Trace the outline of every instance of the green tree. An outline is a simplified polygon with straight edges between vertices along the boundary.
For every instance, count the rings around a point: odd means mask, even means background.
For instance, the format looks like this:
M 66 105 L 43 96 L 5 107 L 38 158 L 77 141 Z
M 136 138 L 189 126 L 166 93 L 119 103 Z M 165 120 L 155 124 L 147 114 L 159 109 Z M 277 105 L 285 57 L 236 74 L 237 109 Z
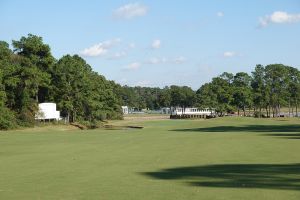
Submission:
M 4 107 L 5 105 L 6 99 L 6 95 L 4 86 L 3 81 L 3 73 L 1 69 L 0 70 L 0 107 Z
M 231 75 L 233 74 L 226 74 L 226 76 L 223 76 L 224 74 L 220 76 L 212 79 L 212 90 L 217 96 L 217 102 L 216 111 L 219 112 L 222 117 L 226 112 L 231 112 L 234 110 L 232 106 L 233 97 L 232 94 L 232 80 Z M 230 77 L 227 76 L 230 75 Z
M 262 117 L 262 108 L 266 107 L 266 103 L 269 98 L 268 99 L 268 95 L 266 91 L 265 80 L 265 70 L 263 66 L 261 65 L 256 65 L 255 70 L 256 71 L 252 72 L 252 80 L 251 84 L 253 96 L 253 102 L 255 110 L 259 109 L 258 110 L 258 117 Z
M 169 107 L 170 109 L 171 105 L 171 93 L 169 87 L 166 87 L 162 89 L 159 94 L 158 99 L 158 103 L 160 107 Z
M 54 58 L 51 54 L 51 50 L 49 45 L 43 43 L 43 38 L 35 35 L 29 34 L 27 37 L 21 37 L 21 39 L 17 41 L 14 39 L 12 43 L 14 48 L 14 52 L 23 57 L 27 58 L 27 63 L 26 70 L 29 74 L 33 72 L 37 74 L 35 77 L 36 78 L 35 85 L 35 97 L 37 102 L 44 102 L 45 100 L 49 100 L 50 80 L 52 72 L 52 68 L 55 62 Z
M 232 84 L 233 86 L 233 105 L 237 107 L 238 111 L 238 116 L 239 114 L 239 110 L 242 109 L 243 111 L 245 117 L 246 115 L 245 111 L 247 106 L 250 110 L 250 108 L 252 104 L 252 93 L 251 82 L 251 78 L 247 73 L 243 72 L 239 72 L 234 76 Z
M 121 103 L 120 99 L 114 92 L 114 88 L 113 84 L 97 73 L 92 71 L 91 67 L 80 57 L 77 55 L 72 56 L 66 55 L 61 58 L 54 67 L 54 74 L 53 79 L 55 95 L 54 98 L 57 103 L 59 108 L 64 116 L 71 122 L 84 120 L 85 121 L 91 121 L 117 118 L 121 118 Z
M 300 96 L 299 94 L 300 92 L 300 73 L 298 69 L 291 67 L 287 67 L 287 77 L 288 77 L 286 81 L 287 83 L 287 90 L 285 91 L 285 95 L 288 99 L 287 98 L 289 110 L 289 117 L 291 112 L 291 107 L 295 106 L 296 110 L 296 116 L 298 116 L 298 104 Z M 293 108 L 292 110 L 292 115 L 294 115 Z
M 176 107 L 181 107 L 185 113 L 185 108 L 193 106 L 196 102 L 196 94 L 190 87 L 184 86 L 182 87 L 173 85 L 170 87 L 171 99 L 171 106 Z
M 286 89 L 287 91 L 287 67 L 281 64 L 273 64 L 271 65 L 267 65 L 265 68 L 265 73 L 266 89 L 267 95 L 271 96 L 270 97 L 269 102 L 269 114 L 270 112 L 270 108 L 272 108 L 273 117 L 278 117 L 280 112 L 281 105 L 283 105 L 286 103 L 285 94 L 284 96 Z
M 197 107 L 204 109 L 209 108 L 211 111 L 216 108 L 218 104 L 217 99 L 217 94 L 213 91 L 213 87 L 212 83 L 206 83 L 200 87 L 197 91 L 196 93 L 197 95 Z
M 87 75 L 87 73 L 91 71 L 91 68 L 77 55 L 73 56 L 67 55 L 61 58 L 54 67 L 54 74 L 52 83 L 55 83 L 54 90 L 55 97 L 54 98 L 56 103 L 58 103 L 58 107 L 61 111 L 62 115 L 66 117 L 68 121 L 72 122 L 76 120 L 76 115 L 81 111 L 81 107 L 86 97 L 85 93 L 87 92 L 85 87 L 89 82 Z

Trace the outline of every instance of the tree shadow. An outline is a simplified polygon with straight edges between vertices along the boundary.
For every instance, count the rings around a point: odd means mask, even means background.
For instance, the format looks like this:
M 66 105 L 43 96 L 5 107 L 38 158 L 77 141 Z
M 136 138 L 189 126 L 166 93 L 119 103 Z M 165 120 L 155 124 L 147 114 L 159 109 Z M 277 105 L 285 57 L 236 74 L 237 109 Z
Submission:
M 279 133 L 275 133 L 273 134 L 264 134 L 264 136 L 270 136 L 279 138 L 283 139 L 281 138 L 290 139 L 300 139 L 300 133 L 281 133 L 283 134 Z
M 277 137 L 281 139 L 300 139 L 300 125 L 292 124 L 294 125 L 257 125 L 237 126 L 220 126 L 208 127 L 198 128 L 178 129 L 174 129 L 170 131 L 189 132 L 245 132 L 266 133 L 262 135 L 264 136 L 270 136 Z M 278 132 L 282 132 L 283 133 L 278 133 Z
M 256 188 L 271 189 L 294 190 L 300 190 L 300 164 L 223 164 L 221 165 L 212 165 L 188 167 L 183 167 L 164 169 L 157 172 L 144 172 L 142 174 L 152 178 L 166 180 L 182 180 L 192 186 L 212 187 L 235 188 Z
M 294 125 L 257 125 L 237 126 L 218 126 L 210 127 L 198 128 L 178 129 L 170 130 L 173 131 L 192 132 L 299 132 L 300 134 L 300 125 Z

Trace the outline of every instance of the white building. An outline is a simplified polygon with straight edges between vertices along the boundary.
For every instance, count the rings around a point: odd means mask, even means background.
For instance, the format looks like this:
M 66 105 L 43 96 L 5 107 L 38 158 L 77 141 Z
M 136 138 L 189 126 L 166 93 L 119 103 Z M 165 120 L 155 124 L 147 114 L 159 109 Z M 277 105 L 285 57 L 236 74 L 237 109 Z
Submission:
M 56 104 L 54 103 L 40 103 L 38 106 L 39 109 L 37 115 L 36 113 L 35 119 L 40 120 L 46 120 L 46 119 L 50 120 L 52 119 L 59 120 L 61 119 L 60 115 L 60 111 L 57 111 L 56 108 Z
M 214 110 L 206 109 L 191 108 L 187 108 L 183 109 L 184 108 L 175 107 L 177 108 L 172 108 L 171 116 L 172 115 L 206 115 L 208 116 L 216 114 Z
M 129 114 L 129 111 L 128 106 L 122 106 L 122 110 L 123 114 Z

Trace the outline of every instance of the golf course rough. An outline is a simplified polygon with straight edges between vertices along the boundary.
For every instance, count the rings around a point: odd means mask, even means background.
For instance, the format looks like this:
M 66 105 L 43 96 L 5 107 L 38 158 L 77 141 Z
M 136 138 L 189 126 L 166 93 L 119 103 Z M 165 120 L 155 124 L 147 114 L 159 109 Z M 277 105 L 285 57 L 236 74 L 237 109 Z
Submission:
M 147 199 L 151 200 L 196 199 L 225 199 L 261 200 L 265 199 L 278 200 L 286 199 L 293 200 L 300 200 L 300 121 L 296 119 L 261 119 L 229 117 L 206 120 L 147 120 L 116 122 L 119 126 L 123 124 L 145 127 L 141 129 L 103 130 L 105 129 L 88 130 L 45 128 L 0 132 L 0 199 L 7 200 L 61 199 L 68 200 L 81 199 L 134 200 Z

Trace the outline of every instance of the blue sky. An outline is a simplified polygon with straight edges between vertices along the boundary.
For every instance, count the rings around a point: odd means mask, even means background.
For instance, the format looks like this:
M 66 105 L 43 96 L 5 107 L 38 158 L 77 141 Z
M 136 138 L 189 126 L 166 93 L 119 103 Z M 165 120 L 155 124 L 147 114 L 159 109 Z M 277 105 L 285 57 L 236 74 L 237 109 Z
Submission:
M 144 86 L 187 85 L 196 90 L 204 83 L 225 71 L 235 73 L 240 71 L 251 72 L 257 64 L 281 63 L 300 68 L 300 0 L 256 0 L 248 1 L 226 0 L 205 0 L 174 1 L 168 0 L 134 1 L 114 0 L 110 1 L 58 0 L 41 1 L 35 0 L 0 0 L 0 39 L 10 43 L 13 39 L 17 40 L 22 36 L 32 33 L 43 37 L 45 43 L 50 45 L 53 55 L 58 59 L 66 54 L 79 54 L 98 72 L 108 78 L 122 84 Z

